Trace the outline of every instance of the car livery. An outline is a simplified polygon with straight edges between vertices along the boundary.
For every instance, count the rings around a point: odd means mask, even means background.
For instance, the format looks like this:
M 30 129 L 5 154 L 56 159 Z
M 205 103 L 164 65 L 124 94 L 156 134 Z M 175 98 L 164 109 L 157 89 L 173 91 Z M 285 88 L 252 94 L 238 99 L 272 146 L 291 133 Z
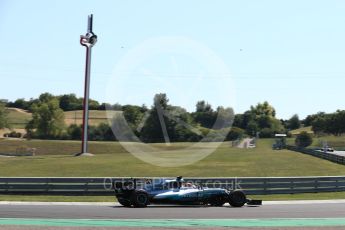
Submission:
M 253 200 L 247 199 L 245 193 L 240 190 L 233 190 L 222 188 L 210 188 L 194 185 L 190 183 L 185 183 L 182 177 L 178 177 L 175 179 L 163 179 L 160 183 L 154 184 L 147 180 L 143 188 L 138 188 L 136 179 L 123 182 L 114 182 L 113 186 L 117 200 L 122 205 L 126 207 L 145 207 L 150 204 L 167 204 L 190 205 L 201 205 L 222 206 L 227 203 L 234 207 L 241 207 L 246 204 L 253 205 L 261 205 L 261 200 Z

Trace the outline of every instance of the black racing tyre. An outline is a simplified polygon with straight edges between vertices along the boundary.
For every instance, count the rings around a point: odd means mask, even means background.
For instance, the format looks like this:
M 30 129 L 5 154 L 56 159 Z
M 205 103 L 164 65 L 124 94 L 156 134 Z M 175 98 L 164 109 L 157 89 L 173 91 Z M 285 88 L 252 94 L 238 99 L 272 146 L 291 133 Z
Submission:
M 140 191 L 134 191 L 132 195 L 131 196 L 131 204 L 135 207 L 146 207 L 149 203 L 149 197 L 147 192 L 139 190 Z
M 224 198 L 220 196 L 216 196 L 216 197 L 211 198 L 209 202 L 210 205 L 213 206 L 219 207 L 223 206 L 226 202 Z
M 121 198 L 119 198 L 118 201 L 122 206 L 127 207 L 131 207 L 132 204 L 131 204 L 130 200 Z
M 240 207 L 244 206 L 244 205 L 247 201 L 246 196 L 244 192 L 240 190 L 233 190 L 229 195 L 229 204 L 233 207 Z

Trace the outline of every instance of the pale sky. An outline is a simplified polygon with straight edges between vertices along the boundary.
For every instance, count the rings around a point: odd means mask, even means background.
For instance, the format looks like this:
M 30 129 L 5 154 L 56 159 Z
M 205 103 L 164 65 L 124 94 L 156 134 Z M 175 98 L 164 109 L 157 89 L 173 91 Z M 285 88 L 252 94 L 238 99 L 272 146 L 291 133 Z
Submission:
M 237 114 L 246 110 L 252 105 L 267 100 L 275 107 L 279 118 L 287 118 L 296 113 L 302 118 L 309 114 L 321 111 L 332 112 L 338 109 L 344 109 L 345 61 L 345 1 L 339 0 L 322 1 L 310 0 L 299 1 L 295 0 L 278 1 L 272 0 L 245 0 L 241 1 L 221 0 L 161 1 L 157 0 L 97 1 L 48 1 L 0 0 L 0 69 L 1 89 L 0 98 L 10 99 L 37 97 L 40 93 L 49 92 L 56 94 L 73 93 L 83 96 L 83 85 L 85 49 L 79 43 L 79 36 L 86 33 L 87 14 L 94 13 L 94 31 L 100 39 L 93 49 L 92 64 L 91 97 L 102 102 L 142 104 L 152 105 L 153 93 L 166 92 L 172 103 L 193 110 L 197 99 L 205 99 L 215 106 L 219 105 L 232 106 Z

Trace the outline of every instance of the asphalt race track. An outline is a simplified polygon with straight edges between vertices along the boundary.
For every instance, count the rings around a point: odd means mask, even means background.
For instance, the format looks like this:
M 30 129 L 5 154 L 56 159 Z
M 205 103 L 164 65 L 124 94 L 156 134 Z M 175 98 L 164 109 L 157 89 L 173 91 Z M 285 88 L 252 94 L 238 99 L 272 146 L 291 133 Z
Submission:
M 241 208 L 233 208 L 229 206 L 220 207 L 186 206 L 150 206 L 146 208 L 126 208 L 119 205 L 12 205 L 0 205 L 0 218 L 34 218 L 89 219 L 220 219 L 229 218 L 233 219 L 282 218 L 341 218 L 345 217 L 345 203 L 317 203 L 315 204 L 274 204 L 259 206 L 245 206 Z
M 64 228 L 68 226 L 89 228 L 87 227 L 117 227 L 121 226 L 124 228 L 141 227 L 155 227 L 162 229 L 173 226 L 177 229 L 183 229 L 186 227 L 192 227 L 196 228 L 205 227 L 211 227 L 211 229 L 216 229 L 224 227 L 264 227 L 268 229 L 275 227 L 274 229 L 283 229 L 286 227 L 294 227 L 292 229 L 310 229 L 330 227 L 329 229 L 345 229 L 345 202 L 317 203 L 285 203 L 265 204 L 262 206 L 247 206 L 240 208 L 233 208 L 229 206 L 220 207 L 200 206 L 150 206 L 146 208 L 126 208 L 116 204 L 99 204 L 95 205 L 87 204 L 78 205 L 74 204 L 43 204 L 39 203 L 33 204 L 12 204 L 14 203 L 5 204 L 0 202 L 0 229 L 11 229 L 17 225 L 18 229 L 30 226 L 52 226 Z

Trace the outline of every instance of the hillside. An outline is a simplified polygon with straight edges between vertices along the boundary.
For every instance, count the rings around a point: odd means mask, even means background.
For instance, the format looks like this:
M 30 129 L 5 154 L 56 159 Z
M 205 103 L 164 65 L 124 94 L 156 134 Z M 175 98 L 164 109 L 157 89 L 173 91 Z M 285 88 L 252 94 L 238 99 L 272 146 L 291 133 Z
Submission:
M 312 131 L 312 127 L 310 126 L 306 126 L 308 127 L 302 127 L 298 129 L 292 130 L 289 132 L 293 135 L 297 135 L 302 132 L 305 131 L 312 134 L 315 132 Z
M 16 108 L 7 108 L 8 114 L 9 123 L 11 127 L 11 128 L 18 129 L 24 129 L 25 127 L 25 126 L 31 118 L 32 116 L 32 114 L 25 110 L 20 109 Z
M 32 115 L 30 112 L 21 109 L 15 108 L 7 108 L 9 121 L 11 128 L 16 129 L 24 129 L 29 120 L 31 119 Z M 116 111 L 109 111 L 108 114 L 107 113 L 107 111 L 91 110 L 90 109 L 89 118 L 89 124 L 92 125 L 97 125 L 101 123 L 107 123 L 107 115 L 112 116 L 120 112 Z M 65 116 L 65 121 L 66 125 L 77 124 L 82 124 L 82 110 L 75 110 L 77 111 L 72 111 L 64 112 Z
M 112 117 L 116 114 L 121 112 L 117 111 L 108 111 L 110 112 L 104 111 L 94 110 L 90 110 L 89 113 L 89 124 L 92 125 L 97 125 L 101 123 L 108 123 L 107 118 L 108 117 Z M 77 111 L 72 111 L 64 112 L 65 116 L 65 122 L 67 125 L 76 124 L 82 124 L 83 111 L 81 110 L 75 110 Z

